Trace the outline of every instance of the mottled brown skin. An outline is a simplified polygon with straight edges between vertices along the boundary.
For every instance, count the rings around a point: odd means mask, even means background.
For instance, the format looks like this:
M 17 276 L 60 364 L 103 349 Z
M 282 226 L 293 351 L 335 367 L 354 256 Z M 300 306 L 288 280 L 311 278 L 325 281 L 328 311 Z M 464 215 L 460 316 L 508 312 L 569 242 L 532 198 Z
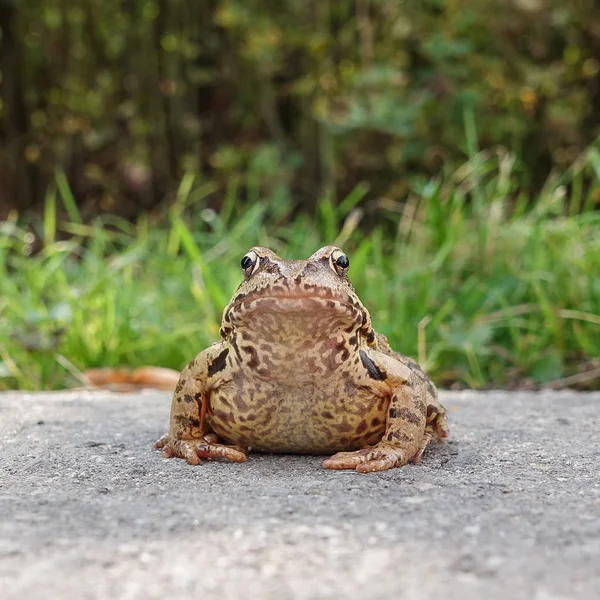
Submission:
M 223 339 L 202 352 L 184 368 L 173 397 L 169 432 L 156 443 L 166 457 L 179 456 L 196 465 L 203 458 L 224 458 L 238 462 L 245 462 L 249 448 L 263 452 L 334 454 L 323 462 L 326 469 L 355 469 L 360 472 L 379 471 L 418 461 L 431 439 L 447 437 L 446 410 L 438 403 L 436 388 L 414 361 L 393 351 L 384 336 L 374 332 L 370 317 L 347 277 L 347 259 L 339 247 L 327 246 L 314 253 L 308 260 L 283 260 L 267 248 L 253 247 L 242 261 L 245 278 L 224 312 L 220 334 Z

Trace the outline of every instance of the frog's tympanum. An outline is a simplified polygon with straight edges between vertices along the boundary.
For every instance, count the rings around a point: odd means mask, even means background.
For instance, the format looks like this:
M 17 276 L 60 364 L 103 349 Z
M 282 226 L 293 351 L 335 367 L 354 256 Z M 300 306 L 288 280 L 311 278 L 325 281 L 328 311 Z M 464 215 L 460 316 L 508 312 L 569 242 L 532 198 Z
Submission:
M 314 253 L 308 260 L 283 260 L 267 248 L 253 247 L 241 260 L 244 280 L 225 309 L 220 330 L 221 340 L 203 351 L 184 368 L 173 396 L 169 431 L 156 444 L 165 457 L 180 457 L 195 465 L 205 458 L 221 458 L 244 463 L 250 449 L 264 452 L 322 454 L 334 454 L 323 461 L 326 469 L 354 469 L 360 472 L 380 471 L 419 461 L 430 440 L 447 437 L 446 410 L 438 403 L 436 388 L 414 361 L 392 350 L 386 338 L 373 330 L 369 312 L 362 304 L 348 278 L 349 259 L 339 247 L 327 246 Z

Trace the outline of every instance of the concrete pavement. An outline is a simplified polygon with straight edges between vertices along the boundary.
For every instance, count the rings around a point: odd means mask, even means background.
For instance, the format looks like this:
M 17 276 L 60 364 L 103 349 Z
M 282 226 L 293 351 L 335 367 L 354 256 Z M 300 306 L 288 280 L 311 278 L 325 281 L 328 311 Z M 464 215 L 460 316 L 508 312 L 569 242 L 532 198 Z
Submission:
M 569 391 L 538 393 L 476 392 L 442 392 L 441 399 L 450 412 L 451 438 L 446 444 L 432 446 L 420 464 L 372 475 L 322 470 L 320 457 L 252 455 L 246 464 L 206 463 L 193 468 L 181 460 L 165 460 L 150 445 L 167 427 L 170 395 L 154 392 L 125 395 L 96 392 L 0 393 L 0 589 L 3 599 L 39 598 L 118 599 L 278 598 L 318 599 L 361 598 L 528 600 L 600 599 L 600 393 L 578 394 Z

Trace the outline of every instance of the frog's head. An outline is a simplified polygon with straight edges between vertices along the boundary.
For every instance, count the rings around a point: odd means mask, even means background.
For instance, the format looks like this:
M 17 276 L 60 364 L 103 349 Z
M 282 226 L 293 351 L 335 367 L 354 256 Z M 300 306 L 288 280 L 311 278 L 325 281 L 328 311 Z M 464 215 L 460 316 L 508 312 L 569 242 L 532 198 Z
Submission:
M 331 335 L 340 330 L 350 333 L 360 331 L 367 336 L 373 336 L 369 313 L 362 304 L 348 278 L 349 260 L 345 253 L 337 246 L 324 246 L 306 260 L 284 260 L 269 249 L 262 247 L 253 247 L 242 257 L 241 266 L 244 278 L 223 314 L 221 334 L 224 338 L 236 328 L 253 329 L 259 328 L 263 331 L 292 323 L 296 330 L 303 332 L 305 336 Z

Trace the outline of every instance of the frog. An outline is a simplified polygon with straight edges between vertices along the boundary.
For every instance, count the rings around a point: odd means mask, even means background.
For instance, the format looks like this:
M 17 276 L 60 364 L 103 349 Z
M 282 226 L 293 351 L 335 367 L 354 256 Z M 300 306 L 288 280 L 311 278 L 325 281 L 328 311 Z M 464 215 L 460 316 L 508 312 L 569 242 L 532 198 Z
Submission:
M 240 263 L 243 279 L 222 315 L 219 340 L 198 354 L 182 371 L 172 397 L 169 431 L 154 444 L 165 458 L 178 457 L 195 466 L 205 459 L 222 459 L 239 463 L 246 461 L 250 452 L 326 455 L 324 469 L 351 470 L 361 473 L 377 472 L 420 461 L 431 440 L 441 441 L 448 436 L 447 412 L 439 401 L 436 387 L 414 360 L 393 350 L 386 337 L 373 329 L 370 313 L 361 302 L 348 276 L 350 260 L 338 245 L 323 246 L 306 260 L 284 260 L 267 247 L 255 246 L 244 255 Z

